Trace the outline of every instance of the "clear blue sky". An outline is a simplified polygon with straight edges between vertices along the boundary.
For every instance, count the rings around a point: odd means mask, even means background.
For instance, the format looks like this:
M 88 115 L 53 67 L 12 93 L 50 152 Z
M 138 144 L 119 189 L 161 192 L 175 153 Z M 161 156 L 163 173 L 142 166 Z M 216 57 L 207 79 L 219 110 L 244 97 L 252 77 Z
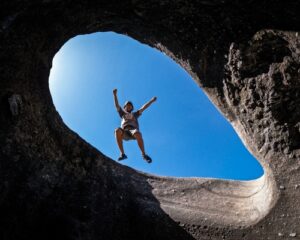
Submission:
M 231 126 L 213 105 L 185 70 L 168 57 L 159 51 L 126 36 L 110 32 L 78 36 L 68 41 L 55 56 L 50 76 L 50 88 L 55 106 L 66 124 L 88 142 L 113 159 L 117 159 L 119 152 L 114 136 L 114 129 L 120 125 L 120 119 L 114 107 L 112 90 L 117 87 L 119 99 L 121 106 L 127 100 L 132 100 L 136 110 L 155 95 L 159 99 L 147 109 L 139 119 L 140 129 L 144 137 L 146 152 L 153 158 L 153 164 L 148 164 L 142 158 L 136 141 L 123 142 L 128 159 L 121 163 L 142 171 L 159 175 L 188 177 L 192 176 L 247 180 L 260 177 L 263 173 L 261 166 L 253 156 L 248 152 Z

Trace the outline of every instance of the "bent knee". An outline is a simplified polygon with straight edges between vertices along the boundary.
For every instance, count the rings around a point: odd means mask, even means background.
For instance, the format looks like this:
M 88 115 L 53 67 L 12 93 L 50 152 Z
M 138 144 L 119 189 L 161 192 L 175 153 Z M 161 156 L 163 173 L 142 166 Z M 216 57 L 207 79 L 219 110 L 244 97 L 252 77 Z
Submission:
M 132 135 L 136 138 L 142 138 L 142 134 L 140 132 L 136 132 Z
M 116 135 L 122 135 L 123 134 L 123 130 L 120 128 L 116 128 L 114 132 L 115 132 Z

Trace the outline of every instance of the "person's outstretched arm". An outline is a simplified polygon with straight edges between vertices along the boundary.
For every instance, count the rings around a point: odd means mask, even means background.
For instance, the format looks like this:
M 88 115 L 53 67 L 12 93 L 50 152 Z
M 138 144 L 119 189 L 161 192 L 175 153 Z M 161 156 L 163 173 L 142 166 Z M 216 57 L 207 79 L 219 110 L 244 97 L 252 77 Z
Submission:
M 138 111 L 140 114 L 145 110 L 154 102 L 157 100 L 157 97 L 153 97 L 150 101 L 143 105 Z
M 118 112 L 120 108 L 120 106 L 118 100 L 117 93 L 117 89 L 114 89 L 113 91 L 114 99 L 114 103 L 117 110 Z

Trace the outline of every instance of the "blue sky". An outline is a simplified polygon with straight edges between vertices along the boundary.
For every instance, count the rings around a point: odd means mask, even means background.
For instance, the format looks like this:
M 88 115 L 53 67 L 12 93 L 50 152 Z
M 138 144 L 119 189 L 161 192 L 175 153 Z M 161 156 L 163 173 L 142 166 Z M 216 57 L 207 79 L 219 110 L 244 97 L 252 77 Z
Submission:
M 120 106 L 127 100 L 132 100 L 136 110 L 153 97 L 157 96 L 158 100 L 148 108 L 139 119 L 140 127 L 144 139 L 146 151 L 153 159 L 153 163 L 149 164 L 143 160 L 136 141 L 123 142 L 128 159 L 121 163 L 145 172 L 166 176 L 193 177 L 191 176 L 248 180 L 260 177 L 263 173 L 261 166 L 253 156 L 248 152 L 231 126 L 210 101 L 185 70 L 164 54 L 129 37 L 110 32 L 103 32 L 78 36 L 68 41 L 55 56 L 49 82 L 51 92 L 55 106 L 66 124 L 88 142 L 112 159 L 117 159 L 119 152 L 114 136 L 114 129 L 120 125 L 120 119 L 114 107 L 112 90 L 117 87 Z

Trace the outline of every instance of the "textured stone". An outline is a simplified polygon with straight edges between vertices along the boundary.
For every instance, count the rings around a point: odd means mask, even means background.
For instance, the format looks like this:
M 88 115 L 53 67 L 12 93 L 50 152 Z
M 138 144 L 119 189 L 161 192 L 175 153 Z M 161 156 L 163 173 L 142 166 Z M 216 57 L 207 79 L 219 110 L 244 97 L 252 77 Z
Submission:
M 289 236 L 292 237 L 296 237 L 297 234 L 295 233 L 290 233 Z
M 82 0 L 12 1 L 4 0 L 0 2 L 0 147 L 0 239 L 76 239 L 206 239 L 259 240 L 296 237 L 300 234 L 300 191 L 295 187 L 300 181 L 300 108 L 300 44 L 298 31 L 300 31 L 300 1 L 266 0 L 209 0 L 147 0 L 102 1 Z M 48 87 L 48 79 L 53 57 L 66 41 L 77 35 L 90 33 L 99 31 L 113 31 L 131 36 L 135 39 L 158 49 L 172 58 L 186 70 L 233 126 L 248 149 L 264 167 L 264 177 L 249 182 L 194 178 L 170 178 L 148 175 L 120 165 L 110 159 L 87 143 L 65 125 L 54 107 Z M 20 101 L 8 101 L 15 94 L 21 96 Z
M 10 107 L 10 109 L 12 116 L 16 116 L 19 115 L 22 107 L 22 99 L 20 95 L 14 94 L 12 95 L 8 98 L 8 102 Z

